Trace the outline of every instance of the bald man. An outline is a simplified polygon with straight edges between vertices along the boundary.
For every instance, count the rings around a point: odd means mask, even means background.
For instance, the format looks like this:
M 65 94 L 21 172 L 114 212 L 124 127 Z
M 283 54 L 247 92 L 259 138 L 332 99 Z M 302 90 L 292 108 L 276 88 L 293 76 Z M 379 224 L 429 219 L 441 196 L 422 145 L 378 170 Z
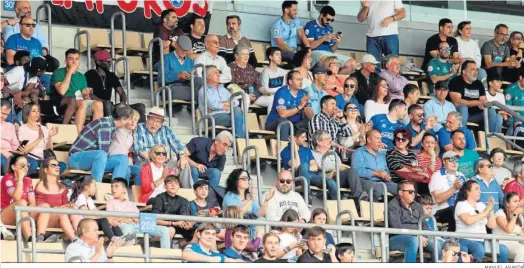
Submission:
M 206 51 L 198 56 L 195 62 L 195 65 L 199 64 L 203 64 L 205 66 L 209 65 L 213 65 L 217 67 L 221 74 L 220 77 L 220 83 L 222 84 L 229 83 L 232 79 L 231 71 L 224 58 L 218 55 L 219 49 L 219 40 L 217 36 L 213 34 L 210 34 L 205 37 L 204 41 L 205 45 Z M 202 77 L 202 69 L 200 68 L 198 72 L 200 77 Z
M 280 219 L 286 210 L 291 209 L 295 210 L 300 215 L 300 221 L 304 223 L 311 218 L 310 217 L 311 213 L 303 197 L 298 193 L 292 190 L 294 182 L 292 175 L 289 170 L 282 170 L 278 175 L 276 181 L 276 187 L 267 192 L 264 197 L 263 206 L 267 204 L 266 217 L 267 220 L 280 221 Z
M 15 11 L 16 17 L 3 21 L 1 25 L 3 36 L 3 40 L 7 41 L 11 35 L 20 33 L 20 24 L 19 24 L 21 16 L 31 16 L 32 7 L 30 1 L 24 0 L 19 0 L 15 2 Z M 32 37 L 40 41 L 43 48 L 48 48 L 48 42 L 47 37 L 44 33 L 41 27 L 37 24 L 34 30 Z

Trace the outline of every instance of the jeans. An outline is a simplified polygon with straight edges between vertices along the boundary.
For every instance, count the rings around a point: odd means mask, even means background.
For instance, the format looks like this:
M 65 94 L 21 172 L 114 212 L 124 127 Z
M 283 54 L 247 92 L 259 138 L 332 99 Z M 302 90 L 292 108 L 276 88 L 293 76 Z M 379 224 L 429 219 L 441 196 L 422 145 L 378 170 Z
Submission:
M 196 183 L 200 178 L 205 179 L 207 179 L 211 187 L 212 186 L 219 186 L 220 181 L 221 177 L 221 172 L 219 169 L 215 168 L 210 168 L 206 169 L 204 173 L 200 173 L 200 171 L 195 167 L 191 167 L 191 174 L 193 181 L 193 183 Z
M 152 236 L 155 236 L 160 238 L 160 244 L 161 248 L 171 248 L 171 239 L 169 233 L 169 228 L 166 226 L 156 225 L 156 227 L 155 232 L 149 234 Z M 119 227 L 124 235 L 128 233 L 138 233 L 139 229 L 139 225 L 135 223 L 121 223 Z
M 280 123 L 289 119 L 285 118 L 278 118 L 270 123 L 266 123 L 266 129 L 272 131 L 276 131 L 277 128 Z M 283 141 L 289 141 L 290 131 L 289 125 L 286 124 L 281 127 L 280 140 Z M 306 119 L 303 120 L 292 124 L 300 128 L 308 129 L 308 122 L 310 122 Z
M 390 250 L 398 250 L 404 252 L 404 262 L 409 263 L 413 263 L 417 262 L 417 255 L 419 248 L 419 241 L 417 236 L 407 235 L 396 235 L 389 238 L 389 244 Z M 426 237 L 428 243 L 426 249 L 433 253 L 434 241 L 433 237 Z M 442 259 L 442 240 L 437 240 L 438 246 L 437 244 L 438 260 Z
M 352 197 L 359 197 L 362 192 L 362 188 L 361 184 L 360 179 L 356 173 L 351 169 L 347 169 L 340 172 L 340 186 L 343 188 L 350 188 Z M 322 175 L 318 175 L 310 171 L 309 163 L 304 163 L 299 166 L 298 170 L 299 176 L 304 176 L 307 181 L 309 186 L 313 185 L 322 189 L 323 188 L 322 181 Z M 336 177 L 331 178 L 327 177 L 326 182 L 327 189 L 329 192 L 328 200 L 337 200 L 337 192 L 338 190 L 336 182 Z
M 239 107 L 234 107 L 232 111 L 234 115 L 236 137 L 241 138 L 245 138 L 246 135 L 244 127 L 244 117 L 242 111 Z M 231 127 L 231 117 L 230 113 L 217 113 L 219 114 L 214 114 L 213 116 L 215 120 L 215 124 L 218 126 Z
M 3 175 L 7 174 L 7 167 L 9 163 L 8 159 L 2 154 L 1 156 L 0 154 L 1 160 L 1 175 Z
M 489 131 L 492 132 L 501 133 L 502 131 L 503 118 L 501 114 L 497 113 L 498 109 L 489 108 L 488 114 L 489 126 Z
M 374 190 L 373 195 L 373 200 L 379 200 L 380 197 L 384 195 L 383 188 L 381 185 L 381 182 L 377 182 L 364 178 L 363 178 L 359 181 L 361 181 L 363 191 L 367 192 L 371 189 L 372 185 Z M 391 181 L 387 182 L 383 182 L 386 184 L 387 190 L 390 193 L 397 195 L 398 191 L 398 186 L 399 185 L 394 182 Z
M 282 61 L 286 61 L 288 64 L 293 62 L 293 59 L 296 52 L 292 51 L 285 50 L 281 50 Z
M 392 54 L 399 55 L 399 42 L 398 35 L 386 35 L 388 36 L 367 37 L 366 47 L 367 53 L 373 55 L 378 62 L 377 66 L 377 70 L 380 71 L 382 66 L 381 67 L 382 61 L 382 55 L 386 56 Z
M 131 182 L 131 178 L 133 178 L 134 185 L 141 186 L 140 171 L 141 168 L 139 166 L 135 165 L 130 165 L 127 173 L 126 178 L 128 181 L 129 182 Z
M 467 105 L 461 105 L 457 107 L 457 111 L 461 112 L 462 118 L 462 125 L 467 127 L 467 122 L 470 122 L 479 124 L 481 129 L 483 129 L 484 123 L 484 114 L 482 113 L 477 114 L 470 116 Z M 500 133 L 502 130 L 502 124 L 503 120 L 501 115 L 496 113 L 498 112 L 494 109 L 489 107 L 488 111 L 489 129 L 490 132 L 495 132 Z
M 128 159 L 127 155 L 119 154 L 121 155 L 113 155 L 108 157 L 107 153 L 102 150 L 94 150 L 90 151 L 80 151 L 72 154 L 69 158 L 69 167 L 72 169 L 89 170 L 91 171 L 91 175 L 97 182 L 101 182 L 105 172 L 112 172 L 112 178 L 125 178 L 128 173 Z
M 26 158 L 30 166 L 28 171 L 28 175 L 30 175 L 36 172 L 38 167 L 39 167 L 43 160 L 38 160 L 29 156 L 26 156 Z M 59 162 L 60 170 L 60 174 L 61 174 L 65 171 L 67 166 L 66 165 L 64 162 Z
M 460 246 L 460 250 L 468 253 L 472 255 L 477 261 L 482 262 L 484 257 L 485 253 L 484 241 L 478 241 L 466 239 L 459 239 Z M 503 262 L 508 263 L 509 250 L 505 245 L 498 243 L 499 245 L 498 255 L 497 262 Z

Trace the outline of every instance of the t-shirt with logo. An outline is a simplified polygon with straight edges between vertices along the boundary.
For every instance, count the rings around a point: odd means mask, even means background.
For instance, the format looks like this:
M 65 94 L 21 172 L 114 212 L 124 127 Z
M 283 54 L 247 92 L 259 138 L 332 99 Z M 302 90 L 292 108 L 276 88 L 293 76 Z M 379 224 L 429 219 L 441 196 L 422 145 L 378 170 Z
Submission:
M 373 123 L 373 129 L 378 130 L 382 137 L 382 143 L 386 144 L 388 149 L 394 147 L 393 142 L 394 136 L 394 132 L 397 128 L 406 126 L 402 122 L 398 121 L 392 121 L 388 118 L 387 114 L 379 114 L 372 117 L 370 121 Z
M 460 94 L 463 100 L 479 100 L 481 96 L 485 96 L 485 89 L 481 81 L 479 80 L 474 81 L 471 85 L 465 82 L 463 76 L 459 76 L 454 78 L 450 81 L 448 85 L 450 92 L 455 92 Z M 477 105 L 472 107 L 468 107 L 469 116 L 476 114 L 482 113 L 482 111 Z M 451 101 L 450 94 L 447 97 L 448 100 Z
M 200 38 L 196 38 L 190 34 L 188 34 L 188 36 L 192 43 L 192 49 L 194 53 L 199 54 L 200 54 L 206 51 L 205 45 L 204 42 L 204 36 L 203 36 Z
M 428 186 L 430 193 L 437 191 L 443 192 L 447 191 L 452 187 L 456 180 L 458 180 L 462 183 L 466 183 L 466 178 L 461 172 L 449 173 L 443 168 L 433 174 L 430 181 Z M 438 211 L 455 205 L 456 200 L 458 193 L 458 189 L 447 201 L 440 204 L 433 206 L 432 213 L 433 215 Z
M 452 69 L 453 65 L 453 63 L 447 61 L 443 62 L 439 59 L 438 58 L 434 58 L 429 61 L 427 69 L 428 73 L 428 76 L 440 76 L 449 74 Z M 446 85 L 450 80 L 456 76 L 456 74 L 454 74 L 454 75 L 446 80 Z M 429 84 L 430 90 L 434 90 L 433 89 L 435 85 L 432 83 Z
M 518 82 L 517 82 L 508 86 L 505 90 L 505 103 L 506 105 L 517 106 L 524 106 L 524 88 L 521 89 L 518 84 Z M 514 111 L 520 114 L 522 116 L 524 116 L 524 111 Z M 518 118 L 514 117 L 515 122 L 521 121 Z
M 482 62 L 481 66 L 482 68 L 486 68 L 486 64 L 484 58 L 484 56 L 491 56 L 491 61 L 494 63 L 500 63 L 505 61 L 505 59 L 510 57 L 510 49 L 506 42 L 505 42 L 499 46 L 496 46 L 493 39 L 484 43 L 481 49 L 482 58 Z
M 42 56 L 42 46 L 39 40 L 37 39 L 32 37 L 31 36 L 29 40 L 24 39 L 21 34 L 14 34 L 6 41 L 5 45 L 5 49 L 7 50 L 22 51 L 27 51 L 30 53 L 30 57 L 31 59 L 35 57 Z
M 317 20 L 312 20 L 305 25 L 304 29 L 306 37 L 310 40 L 318 40 L 323 36 L 327 34 L 333 33 L 333 29 L 330 25 L 324 26 L 320 25 Z M 314 49 L 312 50 L 327 51 L 331 51 L 331 46 L 335 45 L 335 40 L 330 39 L 326 41 L 325 41 L 318 46 Z
M 11 204 L 13 200 L 9 193 L 14 192 L 17 185 L 17 181 L 14 176 L 14 174 L 7 174 L 1 179 L 0 188 L 0 209 L 4 209 Z M 23 186 L 21 199 L 28 201 L 29 196 L 35 196 L 31 178 L 27 177 L 24 177 L 23 182 Z
M 477 152 L 473 150 L 467 149 L 465 149 L 464 152 L 463 156 L 459 158 L 458 163 L 458 171 L 462 173 L 468 179 L 469 179 L 475 176 L 475 167 L 476 163 L 479 159 L 479 156 Z
M 266 127 L 273 121 L 281 117 L 277 114 L 277 109 L 290 109 L 298 106 L 303 96 L 308 94 L 306 90 L 300 89 L 295 97 L 292 93 L 288 86 L 284 86 L 275 93 L 271 111 L 267 118 Z M 293 123 L 297 123 L 302 120 L 303 110 L 293 116 L 286 118 Z
M 272 93 L 276 93 L 277 90 L 286 84 L 285 81 L 285 77 L 287 73 L 288 72 L 278 66 L 276 72 L 272 72 L 269 68 L 265 68 L 262 72 L 260 76 L 261 84 L 262 87 L 266 88 Z
M 271 28 L 271 46 L 278 47 L 278 45 L 275 39 L 278 38 L 282 38 L 287 45 L 294 50 L 298 49 L 297 48 L 297 38 L 298 32 L 297 34 L 298 29 L 302 28 L 302 26 L 299 18 L 292 19 L 289 25 L 285 21 L 280 16 L 273 24 Z

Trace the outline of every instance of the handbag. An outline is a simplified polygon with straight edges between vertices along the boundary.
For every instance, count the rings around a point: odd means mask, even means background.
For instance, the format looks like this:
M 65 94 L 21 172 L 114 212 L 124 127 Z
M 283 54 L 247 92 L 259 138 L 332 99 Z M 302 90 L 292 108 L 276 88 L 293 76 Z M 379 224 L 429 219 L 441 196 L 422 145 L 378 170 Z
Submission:
M 396 170 L 398 171 L 393 171 L 396 175 L 403 179 L 414 182 L 419 183 L 429 183 L 430 179 L 423 174 L 412 171 L 400 171 Z M 403 166 L 413 171 L 414 167 L 413 166 L 405 165 Z M 421 167 L 416 167 L 419 168 Z

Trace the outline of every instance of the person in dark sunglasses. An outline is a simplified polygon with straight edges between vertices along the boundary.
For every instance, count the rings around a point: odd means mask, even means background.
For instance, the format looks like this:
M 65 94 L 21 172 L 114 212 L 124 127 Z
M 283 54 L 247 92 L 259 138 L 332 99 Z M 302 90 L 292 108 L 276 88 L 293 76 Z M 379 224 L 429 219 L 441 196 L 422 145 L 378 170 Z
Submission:
M 494 198 L 494 211 L 498 211 L 498 210 L 504 203 L 504 193 L 497 180 L 495 179 L 493 169 L 493 164 L 487 159 L 480 159 L 477 163 L 475 180 L 479 183 L 481 191 L 481 197 L 479 202 L 485 203 L 486 205 L 490 198 Z
M 149 204 L 153 203 L 154 198 L 161 193 L 165 192 L 164 182 L 165 178 L 169 175 L 174 174 L 173 170 L 166 166 L 166 162 L 168 161 L 168 156 L 167 151 L 164 145 L 156 145 L 151 148 L 149 155 L 150 162 L 142 166 L 140 170 L 140 177 L 141 195 L 139 200 L 140 202 Z
M 14 56 L 17 51 L 24 50 L 29 52 L 31 58 L 39 56 L 42 56 L 42 45 L 40 41 L 36 38 L 32 37 L 35 31 L 36 24 L 31 16 L 25 16 L 20 19 L 20 33 L 11 35 L 7 40 L 5 45 L 6 55 L 6 60 L 8 65 L 14 65 Z
M 267 208 L 265 216 L 266 220 L 275 221 L 280 221 L 282 216 L 287 210 L 291 209 L 297 212 L 300 218 L 300 222 L 305 223 L 311 217 L 311 213 L 303 197 L 298 193 L 293 190 L 293 183 L 294 185 L 293 177 L 290 171 L 286 170 L 282 170 L 278 175 L 276 179 L 276 187 L 268 191 L 265 195 L 263 199 L 264 200 L 263 205 L 267 204 Z
M 354 103 L 358 108 L 361 118 L 363 115 L 363 106 L 360 104 L 355 96 L 356 92 L 359 90 L 358 86 L 358 82 L 357 78 L 353 77 L 349 76 L 351 77 L 347 77 L 344 81 L 343 88 L 343 93 L 336 96 L 336 100 L 337 106 L 340 110 L 344 111 L 345 106 L 349 103 Z
M 472 258 L 471 255 L 465 252 L 460 251 L 460 244 L 457 239 L 452 238 L 445 240 L 442 246 L 442 252 L 443 256 L 442 261 L 444 263 L 457 263 L 460 257 L 460 259 L 462 263 L 470 263 Z

